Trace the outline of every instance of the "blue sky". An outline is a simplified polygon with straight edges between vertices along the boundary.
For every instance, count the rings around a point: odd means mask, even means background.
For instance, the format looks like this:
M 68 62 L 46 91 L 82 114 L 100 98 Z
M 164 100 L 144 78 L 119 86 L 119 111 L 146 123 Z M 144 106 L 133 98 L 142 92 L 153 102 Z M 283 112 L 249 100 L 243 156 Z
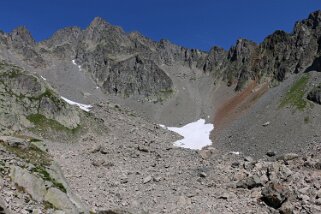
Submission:
M 233 45 L 238 38 L 246 38 L 260 43 L 266 36 L 279 29 L 291 32 L 296 21 L 307 17 L 309 13 L 321 9 L 321 0 L 89 0 L 55 0 L 51 1 L 39 0 L 2 0 L 0 10 L 0 29 L 9 32 L 17 26 L 24 25 L 30 30 L 37 41 L 50 37 L 57 29 L 68 26 L 78 26 L 84 28 L 89 24 L 94 17 L 99 16 L 111 23 L 120 26 L 126 31 L 139 31 L 146 36 L 156 40 L 163 38 L 168 39 L 177 44 L 192 48 L 207 50 L 215 45 L 227 48 Z

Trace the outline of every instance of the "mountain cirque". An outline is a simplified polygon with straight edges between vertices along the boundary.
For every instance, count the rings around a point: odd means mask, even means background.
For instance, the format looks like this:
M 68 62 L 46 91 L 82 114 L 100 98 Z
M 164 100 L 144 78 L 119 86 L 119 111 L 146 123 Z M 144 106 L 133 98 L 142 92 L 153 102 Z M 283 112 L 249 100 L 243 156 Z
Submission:
M 267 37 L 260 45 L 242 38 L 228 51 L 215 46 L 208 52 L 177 46 L 166 40 L 155 42 L 136 32 L 126 33 L 120 28 L 112 25 L 97 17 L 86 29 L 72 27 L 59 30 L 48 40 L 36 42 L 26 28 L 20 27 L 9 33 L 0 32 L 0 129 L 0 209 L 0 213 L 202 213 L 321 213 L 320 146 L 320 71 L 321 11 L 313 12 L 306 20 L 297 22 L 292 33 L 278 31 Z M 213 145 L 197 151 L 175 147 L 171 144 L 181 137 L 157 125 L 175 126 L 186 124 L 202 118 L 216 125 L 212 135 Z M 65 102 L 66 98 L 75 101 L 93 105 L 89 113 Z

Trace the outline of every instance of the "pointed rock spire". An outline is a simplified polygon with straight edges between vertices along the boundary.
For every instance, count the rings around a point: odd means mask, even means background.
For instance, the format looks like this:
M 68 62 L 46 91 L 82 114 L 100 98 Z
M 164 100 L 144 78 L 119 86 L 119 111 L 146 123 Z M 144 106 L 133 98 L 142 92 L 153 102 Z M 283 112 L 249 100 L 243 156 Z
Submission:
M 12 31 L 11 36 L 11 40 L 12 38 L 13 43 L 21 43 L 26 44 L 32 46 L 34 46 L 36 43 L 28 29 L 24 26 L 20 26 Z

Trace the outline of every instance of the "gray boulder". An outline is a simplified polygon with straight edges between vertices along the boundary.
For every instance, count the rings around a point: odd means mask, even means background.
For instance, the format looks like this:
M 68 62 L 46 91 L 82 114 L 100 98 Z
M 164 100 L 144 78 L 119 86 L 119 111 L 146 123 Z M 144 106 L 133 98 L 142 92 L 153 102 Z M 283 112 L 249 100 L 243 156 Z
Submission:
M 30 194 L 33 199 L 39 202 L 42 202 L 44 198 L 46 193 L 46 189 L 45 182 L 40 178 L 32 174 L 31 174 L 26 170 L 18 166 L 14 166 L 11 168 L 11 172 L 10 176 L 13 182 L 24 189 L 26 192 Z

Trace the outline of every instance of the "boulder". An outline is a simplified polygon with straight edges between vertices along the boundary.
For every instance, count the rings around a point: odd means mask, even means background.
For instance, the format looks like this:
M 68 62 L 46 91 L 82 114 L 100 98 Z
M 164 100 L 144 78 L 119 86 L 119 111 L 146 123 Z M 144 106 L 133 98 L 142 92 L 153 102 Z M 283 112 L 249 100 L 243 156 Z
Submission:
M 267 187 L 263 188 L 261 194 L 262 194 L 262 198 L 261 198 L 267 205 L 276 209 L 280 208 L 285 201 L 287 200 L 289 193 L 288 187 L 284 185 L 279 183 L 273 183 L 270 183 Z
M 294 153 L 289 153 L 285 154 L 277 158 L 277 160 L 280 160 L 287 161 L 296 159 L 300 156 L 298 154 Z
M 13 182 L 17 184 L 18 186 L 23 188 L 28 194 L 30 194 L 33 199 L 39 202 L 43 201 L 46 191 L 45 182 L 40 178 L 34 175 L 29 173 L 28 171 L 17 166 L 13 166 L 12 168 L 11 166 L 11 172 L 10 176 Z
M 259 177 L 255 175 L 253 176 L 251 176 L 244 179 L 238 182 L 236 185 L 237 188 L 244 188 L 251 189 L 253 188 L 262 186 L 262 183 Z
M 311 101 L 312 101 L 318 104 L 321 104 L 321 85 L 319 85 L 319 86 L 313 89 L 308 93 L 307 98 L 308 99 Z
M 56 188 L 50 188 L 45 196 L 45 201 L 49 202 L 50 203 L 57 209 L 59 209 L 64 211 L 67 213 L 77 213 L 76 209 L 74 205 L 70 200 L 67 195 L 63 192 Z

